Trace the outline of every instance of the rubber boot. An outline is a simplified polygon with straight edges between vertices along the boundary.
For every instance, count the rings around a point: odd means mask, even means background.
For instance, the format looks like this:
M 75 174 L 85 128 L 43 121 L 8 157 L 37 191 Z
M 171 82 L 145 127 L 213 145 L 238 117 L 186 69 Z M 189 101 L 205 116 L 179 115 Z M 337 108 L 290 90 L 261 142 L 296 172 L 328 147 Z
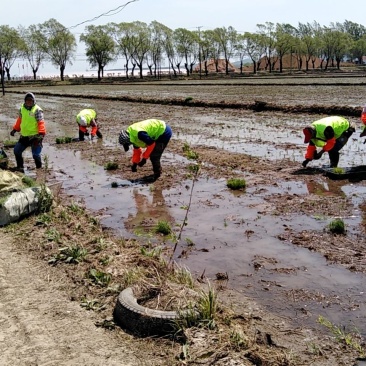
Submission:
M 36 169 L 38 169 L 42 168 L 42 163 L 41 158 L 34 158 L 35 163 L 36 167 Z
M 96 133 L 96 134 L 98 138 L 102 138 L 103 137 L 101 131 L 100 133 L 99 128 Z
M 85 135 L 84 132 L 79 130 L 79 141 L 84 141 L 85 140 L 84 135 Z
M 339 160 L 340 157 L 339 152 L 329 152 L 330 163 L 330 167 L 332 168 L 336 168 L 338 166 Z
M 154 169 L 154 180 L 156 180 L 161 176 L 162 170 L 161 168 L 157 169 Z
M 23 156 L 15 156 L 16 160 L 17 167 L 16 168 L 17 171 L 24 172 L 24 161 L 22 157 Z

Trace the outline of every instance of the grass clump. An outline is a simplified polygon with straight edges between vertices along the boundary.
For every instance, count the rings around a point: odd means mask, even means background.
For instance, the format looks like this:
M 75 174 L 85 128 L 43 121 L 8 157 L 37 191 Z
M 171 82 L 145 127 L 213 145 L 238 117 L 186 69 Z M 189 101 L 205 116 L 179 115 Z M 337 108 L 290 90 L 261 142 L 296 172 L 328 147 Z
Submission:
M 33 187 L 37 185 L 36 181 L 28 176 L 24 175 L 22 178 L 22 183 L 27 187 Z
M 344 344 L 348 347 L 350 347 L 358 352 L 360 357 L 363 358 L 366 356 L 366 351 L 362 344 L 360 335 L 358 331 L 352 332 L 346 332 L 344 327 L 340 327 L 333 324 L 327 319 L 322 316 L 319 316 L 318 323 L 326 327 L 333 335 L 335 337 L 336 341 L 340 342 Z
M 339 218 L 336 218 L 329 223 L 328 228 L 329 226 L 329 231 L 334 234 L 345 234 L 346 230 L 345 224 L 343 220 Z
M 118 163 L 114 162 L 107 162 L 104 167 L 105 170 L 114 170 L 118 169 L 119 166 Z
M 340 167 L 334 167 L 333 169 L 332 167 L 332 172 L 336 174 L 343 174 L 345 173 L 345 169 Z
M 227 180 L 227 186 L 229 189 L 236 190 L 244 190 L 246 187 L 246 182 L 244 179 L 238 178 L 231 178 Z
M 93 269 L 95 268 L 89 270 L 88 276 L 94 283 L 100 286 L 105 287 L 110 283 L 112 278 L 111 274 L 106 273 L 97 269 Z
M 63 137 L 57 137 L 56 140 L 56 144 L 61 144 L 70 143 L 74 140 L 73 139 L 72 137 L 65 136 Z
M 14 147 L 16 145 L 17 141 L 15 140 L 5 140 L 3 143 L 4 147 L 9 147 L 7 148 Z
M 59 249 L 59 253 L 57 254 L 48 261 L 49 264 L 56 264 L 59 262 L 72 263 L 76 264 L 82 262 L 85 258 L 87 254 L 88 253 L 86 249 L 76 245 L 73 246 L 69 246 L 65 247 Z
M 185 156 L 190 160 L 198 160 L 199 156 L 198 153 L 191 149 L 191 148 L 188 143 L 185 143 L 183 147 L 183 151 Z
M 169 223 L 169 222 L 162 220 L 163 221 L 158 221 L 158 222 L 155 227 L 155 233 L 159 233 L 165 235 L 163 236 L 168 235 L 172 233 L 172 229 Z

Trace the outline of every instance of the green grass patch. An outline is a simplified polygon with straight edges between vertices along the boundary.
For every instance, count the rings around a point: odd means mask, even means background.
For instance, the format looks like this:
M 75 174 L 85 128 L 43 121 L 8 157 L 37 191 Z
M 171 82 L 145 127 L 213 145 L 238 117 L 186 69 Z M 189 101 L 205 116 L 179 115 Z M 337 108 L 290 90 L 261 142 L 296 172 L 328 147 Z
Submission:
M 244 190 L 246 187 L 246 182 L 244 179 L 238 178 L 232 178 L 227 180 L 227 186 L 229 189 L 236 190 Z
M 346 228 L 345 224 L 343 220 L 339 218 L 336 219 L 331 221 L 328 226 L 331 233 L 336 234 L 345 234 Z

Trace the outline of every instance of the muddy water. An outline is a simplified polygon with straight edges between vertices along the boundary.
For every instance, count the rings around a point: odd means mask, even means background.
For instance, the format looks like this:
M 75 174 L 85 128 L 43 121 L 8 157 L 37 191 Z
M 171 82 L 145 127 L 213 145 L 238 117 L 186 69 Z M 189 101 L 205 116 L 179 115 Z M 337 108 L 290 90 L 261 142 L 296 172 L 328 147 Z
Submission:
M 227 273 L 229 280 L 221 284 L 254 298 L 262 305 L 282 316 L 294 320 L 297 325 L 314 326 L 319 315 L 323 315 L 334 323 L 357 327 L 362 333 L 366 335 L 366 321 L 365 292 L 362 276 L 351 272 L 342 267 L 328 264 L 323 256 L 281 241 L 276 237 L 287 227 L 297 230 L 307 229 L 322 230 L 326 221 L 300 215 L 281 218 L 260 213 L 269 207 L 264 198 L 268 195 L 286 191 L 301 195 L 308 194 L 309 188 L 301 182 L 283 182 L 276 187 L 265 186 L 247 190 L 246 194 L 234 194 L 226 189 L 226 180 L 199 180 L 194 183 L 192 202 L 188 216 L 188 225 L 184 226 L 180 242 L 175 253 L 177 263 L 188 266 L 196 276 L 204 275 L 214 281 L 217 273 Z M 177 232 L 184 219 L 193 182 L 185 181 L 176 189 L 158 191 L 150 184 L 132 183 L 113 176 L 102 167 L 81 159 L 78 152 L 59 150 L 52 146 L 45 146 L 51 166 L 66 192 L 74 196 L 75 202 L 84 202 L 88 208 L 94 210 L 103 224 L 114 229 L 121 235 L 129 238 L 142 233 L 141 222 L 148 217 L 154 221 L 165 220 L 177 223 L 174 228 Z M 353 194 L 355 187 L 350 184 L 341 185 L 336 187 L 323 186 L 323 190 L 333 194 Z M 356 226 L 361 221 L 360 212 L 347 219 L 347 227 Z M 358 191 L 356 200 L 362 201 L 366 196 L 366 189 Z M 158 243 L 161 239 L 145 231 L 148 240 Z M 119 182 L 118 188 L 110 187 L 113 181 Z M 167 153 L 166 159 L 174 158 Z M 167 239 L 165 244 L 173 246 Z
M 366 198 L 366 189 L 347 183 L 341 183 L 327 187 L 307 187 L 300 181 L 279 183 L 275 186 L 249 187 L 246 194 L 234 194 L 226 190 L 226 180 L 200 180 L 194 184 L 192 204 L 175 257 L 178 262 L 187 265 L 197 276 L 204 275 L 214 281 L 217 273 L 227 273 L 229 280 L 224 285 L 257 299 L 259 303 L 282 316 L 293 319 L 296 324 L 314 326 L 319 315 L 323 315 L 336 324 L 356 325 L 362 333 L 366 334 L 365 288 L 362 276 L 335 265 L 331 265 L 320 255 L 279 240 L 277 236 L 289 227 L 294 230 L 312 229 L 322 231 L 326 221 L 300 215 L 278 217 L 266 213 L 269 205 L 265 200 L 266 195 L 287 192 L 304 196 L 312 189 L 336 195 L 343 194 L 351 196 L 356 206 Z M 125 237 L 141 234 L 140 224 L 143 218 L 165 219 L 176 223 L 175 230 L 179 228 L 185 217 L 185 207 L 189 201 L 192 181 L 183 182 L 175 189 L 159 191 L 148 185 L 122 181 L 94 163 L 81 159 L 79 151 L 59 150 L 46 142 L 44 152 L 48 155 L 50 165 L 66 191 L 73 196 L 76 202 L 83 201 L 89 209 L 94 210 L 104 225 L 111 227 Z M 174 136 L 193 145 L 202 144 L 271 159 L 286 159 L 301 162 L 305 148 L 300 131 L 305 121 L 309 123 L 318 116 L 306 116 L 302 118 L 281 114 L 221 113 L 217 111 L 205 110 L 191 115 L 197 121 L 186 130 L 184 124 L 179 126 L 179 133 Z M 360 139 L 354 138 L 342 151 L 340 166 L 366 165 L 365 146 Z M 55 135 L 75 136 L 75 126 L 67 127 L 48 122 L 48 131 Z M 352 231 L 361 221 L 361 213 L 355 209 L 354 215 L 346 219 L 348 229 Z M 13 118 L 1 114 L 0 119 L 8 125 L 7 130 L 1 131 L 1 137 L 6 137 Z M 57 102 L 62 108 L 62 102 L 43 100 L 41 106 L 57 109 Z M 106 133 L 104 140 L 92 143 L 116 144 Z M 327 158 L 314 163 L 313 167 L 326 164 Z M 179 121 L 181 111 L 176 108 L 174 118 Z M 81 108 L 84 104 L 75 101 L 72 108 Z M 177 157 L 166 154 L 163 159 L 177 159 Z M 118 189 L 110 186 L 115 180 L 119 183 Z M 159 242 L 158 238 L 149 236 L 149 240 Z

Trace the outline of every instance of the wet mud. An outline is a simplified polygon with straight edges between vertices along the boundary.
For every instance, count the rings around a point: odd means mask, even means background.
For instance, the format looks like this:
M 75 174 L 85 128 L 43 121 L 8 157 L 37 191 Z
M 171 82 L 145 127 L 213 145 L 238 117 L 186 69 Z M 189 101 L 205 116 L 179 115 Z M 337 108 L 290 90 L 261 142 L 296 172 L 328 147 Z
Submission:
M 306 147 L 301 133 L 303 126 L 327 114 L 342 114 L 357 124 L 357 131 L 342 151 L 340 165 L 346 169 L 366 164 L 365 145 L 360 137 L 359 103 L 353 99 L 355 85 L 332 87 L 332 97 L 323 98 L 323 104 L 319 106 L 319 97 L 314 91 L 312 104 L 307 97 L 305 105 L 300 98 L 302 86 L 288 86 L 288 95 L 281 87 L 281 95 L 272 93 L 277 86 L 261 86 L 261 102 L 249 96 L 242 102 L 232 99 L 239 86 L 222 86 L 223 93 L 213 92 L 211 85 L 184 89 L 159 86 L 155 90 L 149 86 L 84 86 L 84 96 L 77 85 L 66 90 L 34 88 L 38 103 L 44 108 L 48 131 L 43 148 L 49 162 L 50 180 L 60 181 L 65 192 L 94 211 L 103 224 L 125 237 L 139 237 L 158 245 L 174 246 L 173 239 L 155 235 L 153 228 L 159 220 L 168 221 L 181 237 L 174 253 L 174 260 L 189 267 L 196 277 L 204 276 L 222 287 L 253 298 L 269 310 L 292 321 L 297 326 L 316 326 L 316 320 L 321 315 L 333 322 L 348 327 L 356 327 L 366 336 L 366 306 L 364 286 L 366 268 L 365 247 L 366 187 L 364 179 L 334 179 L 324 174 L 329 165 L 327 155 L 304 170 L 301 165 Z M 172 126 L 174 135 L 163 156 L 163 175 L 156 181 L 151 180 L 151 164 L 147 164 L 136 173 L 130 171 L 130 157 L 118 144 L 118 133 L 131 122 L 153 117 L 163 119 Z M 98 110 L 104 140 L 55 144 L 57 136 L 77 136 L 75 117 L 78 111 L 86 106 Z M 2 123 L 1 138 L 7 140 L 23 91 L 20 87 L 4 97 L 0 115 Z M 195 181 L 188 168 L 192 162 L 185 156 L 183 148 L 187 144 L 198 154 L 201 170 Z M 340 216 L 348 228 L 345 235 L 333 235 L 327 228 L 331 220 Z M 244 178 L 248 188 L 243 192 L 230 191 L 226 180 L 233 177 Z M 31 159 L 28 154 L 26 174 L 36 176 Z M 106 172 L 104 165 L 110 161 L 118 162 L 118 169 Z M 316 86 L 319 91 L 329 85 Z M 202 101 L 195 101 L 199 94 Z M 187 214 L 187 222 L 181 228 Z M 337 100 L 345 103 L 332 104 Z M 130 97 L 135 93 L 141 97 Z

